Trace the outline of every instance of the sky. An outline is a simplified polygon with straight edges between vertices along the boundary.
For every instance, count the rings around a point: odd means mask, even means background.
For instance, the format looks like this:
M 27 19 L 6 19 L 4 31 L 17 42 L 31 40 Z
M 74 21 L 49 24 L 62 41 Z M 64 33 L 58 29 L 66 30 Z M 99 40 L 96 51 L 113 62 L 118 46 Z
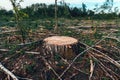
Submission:
M 95 8 L 96 3 L 97 4 L 99 5 L 104 4 L 102 3 L 106 1 L 104 0 L 64 0 L 65 2 L 70 4 L 71 7 L 76 7 L 74 6 L 79 7 L 81 7 L 81 4 L 84 3 L 87 5 L 87 8 L 91 9 Z M 23 0 L 25 1 L 21 3 L 21 5 L 24 9 L 26 6 L 30 6 L 31 4 L 40 3 L 53 4 L 54 4 L 54 0 Z M 7 9 L 8 10 L 12 9 L 12 8 L 11 4 L 9 0 L 0 0 L 0 7 L 3 8 Z M 119 3 L 120 5 L 120 0 L 114 0 L 114 7 L 118 7 L 120 10 L 120 6 Z M 62 0 L 58 0 L 58 2 L 60 1 Z

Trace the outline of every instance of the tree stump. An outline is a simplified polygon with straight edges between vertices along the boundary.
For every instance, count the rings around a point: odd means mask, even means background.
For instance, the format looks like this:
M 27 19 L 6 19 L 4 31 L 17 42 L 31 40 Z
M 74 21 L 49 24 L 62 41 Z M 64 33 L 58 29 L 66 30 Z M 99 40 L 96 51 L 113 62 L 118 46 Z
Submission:
M 74 38 L 65 36 L 54 36 L 50 37 L 44 39 L 45 44 L 44 45 L 47 51 L 52 53 L 53 55 L 58 54 L 62 57 L 66 59 L 71 59 L 75 57 L 77 53 L 78 55 L 79 51 L 79 47 L 78 40 Z

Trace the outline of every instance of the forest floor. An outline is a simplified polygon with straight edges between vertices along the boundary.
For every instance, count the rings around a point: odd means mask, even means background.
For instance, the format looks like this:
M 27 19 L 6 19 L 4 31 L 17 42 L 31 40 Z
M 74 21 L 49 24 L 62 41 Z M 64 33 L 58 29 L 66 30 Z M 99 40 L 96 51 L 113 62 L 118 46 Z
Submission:
M 5 25 L 5 26 L 0 27 L 0 60 L 2 65 L 10 71 L 20 80 L 120 80 L 120 28 L 120 24 L 115 21 L 111 20 L 101 21 L 103 20 L 94 20 L 96 21 L 88 20 L 80 20 L 76 19 L 72 20 L 66 19 L 59 19 L 58 26 L 58 30 L 55 34 L 53 30 L 54 24 L 54 22 L 50 20 L 41 21 L 37 21 L 35 22 L 40 22 L 38 26 L 35 28 L 29 29 L 25 39 L 25 44 L 22 43 L 22 38 L 18 31 L 15 27 Z M 69 36 L 78 39 L 81 45 L 80 46 L 81 51 L 80 54 L 82 55 L 76 55 L 76 57 L 70 60 L 67 60 L 63 58 L 59 55 L 54 55 L 52 58 L 51 55 L 50 54 L 46 54 L 46 52 L 43 46 L 44 44 L 43 39 L 44 39 L 50 36 L 57 36 L 55 35 L 64 36 Z M 5 71 L 0 70 L 0 80 L 11 80 L 13 79 L 4 72 Z M 53 59 L 51 59 L 54 58 L 54 62 Z

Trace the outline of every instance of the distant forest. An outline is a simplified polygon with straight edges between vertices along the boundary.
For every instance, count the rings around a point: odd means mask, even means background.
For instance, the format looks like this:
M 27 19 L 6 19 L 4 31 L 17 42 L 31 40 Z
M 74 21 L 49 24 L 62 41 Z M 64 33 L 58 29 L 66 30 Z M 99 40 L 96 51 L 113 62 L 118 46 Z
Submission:
M 116 8 L 118 7 L 114 8 L 114 10 L 108 9 L 104 7 L 101 7 L 97 8 L 97 6 L 92 10 L 87 9 L 87 5 L 83 3 L 81 4 L 82 6 L 80 8 L 76 7 L 71 7 L 66 3 L 60 3 L 57 7 L 57 14 L 58 18 L 73 18 L 84 19 L 82 18 L 87 19 L 113 19 L 117 18 L 115 17 L 120 18 L 120 13 L 118 13 L 118 8 Z M 43 3 L 36 3 L 38 4 L 33 4 L 30 6 L 25 7 L 27 8 L 21 8 L 20 12 L 23 13 L 22 15 L 24 14 L 27 18 L 28 19 L 36 20 L 37 19 L 50 18 L 54 18 L 55 12 L 54 7 L 55 9 L 55 5 L 53 4 L 48 5 Z M 11 10 L 8 11 L 4 9 L 0 9 L 0 20 L 10 21 L 11 19 L 11 21 L 14 20 L 14 12 Z

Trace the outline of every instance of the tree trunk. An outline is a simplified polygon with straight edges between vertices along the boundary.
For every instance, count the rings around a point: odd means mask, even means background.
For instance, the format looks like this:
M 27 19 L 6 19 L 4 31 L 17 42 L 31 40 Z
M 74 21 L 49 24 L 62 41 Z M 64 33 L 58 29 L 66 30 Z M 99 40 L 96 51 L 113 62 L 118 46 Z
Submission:
M 55 23 L 54 32 L 57 32 L 58 25 L 57 14 L 57 0 L 55 0 Z
M 78 40 L 74 38 L 65 36 L 54 36 L 50 37 L 44 39 L 45 44 L 44 45 L 47 51 L 51 53 L 52 53 L 52 55 L 58 54 L 62 57 L 66 59 L 71 59 L 75 57 L 75 55 L 79 53 L 79 47 Z

